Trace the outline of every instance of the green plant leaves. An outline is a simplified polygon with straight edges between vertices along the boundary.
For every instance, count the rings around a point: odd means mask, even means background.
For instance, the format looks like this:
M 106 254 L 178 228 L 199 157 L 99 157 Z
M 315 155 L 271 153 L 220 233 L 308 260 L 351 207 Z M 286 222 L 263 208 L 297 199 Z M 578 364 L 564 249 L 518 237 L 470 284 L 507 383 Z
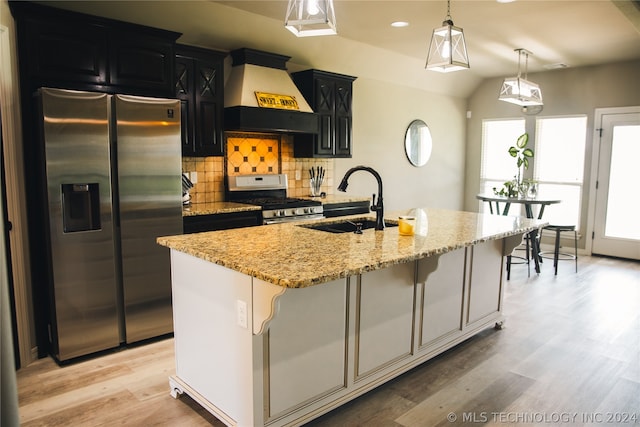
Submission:
M 504 183 L 503 188 L 499 190 L 495 188 L 493 190 L 495 194 L 510 197 L 517 197 L 523 181 L 521 180 L 524 171 L 520 168 L 528 169 L 530 163 L 529 159 L 534 157 L 534 152 L 531 148 L 526 148 L 529 138 L 528 132 L 518 136 L 515 146 L 509 147 L 508 152 L 511 157 L 516 158 L 516 163 L 518 171 L 516 176 L 514 176 L 514 180 Z
M 516 144 L 517 147 L 521 149 L 525 147 L 527 145 L 529 137 L 528 133 L 524 133 L 518 137 Z
M 518 137 L 517 141 L 515 146 L 511 146 L 508 150 L 509 155 L 517 159 L 517 167 L 519 168 L 524 165 L 524 169 L 528 169 L 529 165 L 529 158 L 533 158 L 534 154 L 533 150 L 529 148 L 525 148 L 528 143 L 529 136 L 527 132 Z

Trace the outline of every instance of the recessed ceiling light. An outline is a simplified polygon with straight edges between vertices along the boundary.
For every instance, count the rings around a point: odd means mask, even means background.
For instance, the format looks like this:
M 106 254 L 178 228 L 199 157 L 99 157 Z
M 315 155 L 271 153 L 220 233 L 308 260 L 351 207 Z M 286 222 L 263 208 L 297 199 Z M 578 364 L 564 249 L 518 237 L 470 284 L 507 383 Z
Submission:
M 396 21 L 391 23 L 391 26 L 394 27 L 398 28 L 405 27 L 409 26 L 409 23 L 405 21 Z

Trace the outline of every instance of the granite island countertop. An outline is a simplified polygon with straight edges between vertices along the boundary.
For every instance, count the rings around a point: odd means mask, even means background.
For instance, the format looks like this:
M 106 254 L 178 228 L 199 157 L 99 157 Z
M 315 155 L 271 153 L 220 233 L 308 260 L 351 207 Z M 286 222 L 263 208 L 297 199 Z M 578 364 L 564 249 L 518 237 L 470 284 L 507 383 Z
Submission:
M 418 208 L 387 213 L 384 218 L 392 223 L 400 215 L 416 215 L 416 234 L 412 236 L 400 236 L 397 227 L 390 227 L 382 231 L 364 230 L 362 234 L 347 233 L 335 234 L 303 227 L 306 223 L 298 222 L 162 237 L 156 239 L 159 244 L 283 287 L 299 288 L 319 284 L 341 278 L 387 267 L 393 265 L 447 252 L 486 241 L 498 239 L 531 231 L 548 224 L 544 221 L 517 217 L 485 214 L 429 208 Z M 374 219 L 374 215 L 356 215 L 317 221 L 327 223 L 364 218 Z

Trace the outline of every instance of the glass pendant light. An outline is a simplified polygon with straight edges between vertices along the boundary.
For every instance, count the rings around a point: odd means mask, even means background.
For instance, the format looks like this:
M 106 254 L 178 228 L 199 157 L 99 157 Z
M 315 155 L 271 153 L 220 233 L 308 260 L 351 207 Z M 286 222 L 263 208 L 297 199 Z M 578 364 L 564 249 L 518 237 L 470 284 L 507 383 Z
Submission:
M 500 92 L 499 99 L 500 100 L 523 106 L 543 105 L 541 90 L 537 84 L 527 80 L 528 56 L 532 53 L 524 49 L 520 48 L 514 50 L 518 53 L 518 76 L 504 79 Z M 524 78 L 521 77 L 521 58 L 525 56 L 524 74 Z
M 442 27 L 434 29 L 431 40 L 426 65 L 426 69 L 440 72 L 447 72 L 460 70 L 469 68 L 469 61 L 467 53 L 466 45 L 462 28 L 454 26 L 450 13 L 450 0 L 447 0 L 447 14 L 442 24 Z
M 289 0 L 285 22 L 285 27 L 298 37 L 329 35 L 333 35 L 337 34 L 337 29 L 333 4 L 333 0 Z

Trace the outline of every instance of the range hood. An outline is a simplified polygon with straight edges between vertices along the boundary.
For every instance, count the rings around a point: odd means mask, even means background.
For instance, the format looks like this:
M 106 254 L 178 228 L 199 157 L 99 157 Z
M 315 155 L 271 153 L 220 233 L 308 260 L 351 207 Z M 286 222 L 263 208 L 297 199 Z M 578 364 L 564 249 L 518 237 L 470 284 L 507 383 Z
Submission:
M 269 132 L 284 133 L 296 133 L 317 134 L 319 129 L 319 116 L 313 111 L 292 80 L 286 69 L 286 63 L 290 57 L 252 49 L 242 48 L 230 52 L 232 59 L 232 68 L 225 87 L 224 118 L 225 130 Z M 279 109 L 259 106 L 257 101 L 256 92 L 292 97 L 297 101 L 298 110 Z

